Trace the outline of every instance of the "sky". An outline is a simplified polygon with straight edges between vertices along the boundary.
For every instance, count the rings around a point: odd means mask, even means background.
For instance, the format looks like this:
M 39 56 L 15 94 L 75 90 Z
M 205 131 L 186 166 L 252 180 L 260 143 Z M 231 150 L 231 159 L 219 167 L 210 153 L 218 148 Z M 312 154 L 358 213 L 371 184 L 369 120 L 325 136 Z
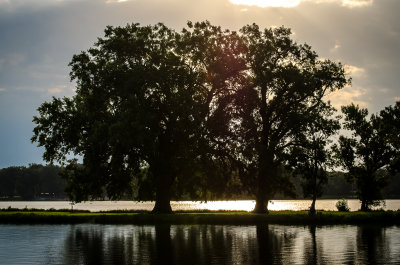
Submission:
M 213 24 L 232 30 L 238 30 L 246 24 L 256 23 L 262 28 L 284 26 L 292 29 L 294 41 L 310 44 L 320 57 L 344 63 L 353 84 L 330 96 L 333 105 L 337 107 L 354 102 L 374 113 L 400 100 L 400 20 L 397 15 L 400 8 L 400 0 L 124 0 L 0 0 L 0 168 L 12 166 L 26 166 L 31 163 L 44 163 L 42 159 L 43 149 L 30 142 L 34 126 L 32 119 L 41 103 L 48 101 L 53 97 L 71 97 L 74 93 L 74 84 L 70 82 L 68 65 L 73 55 L 90 48 L 98 38 L 103 36 L 106 25 L 123 26 L 132 23 L 150 25 L 161 22 L 179 31 L 190 21 L 194 22 L 208 20 Z

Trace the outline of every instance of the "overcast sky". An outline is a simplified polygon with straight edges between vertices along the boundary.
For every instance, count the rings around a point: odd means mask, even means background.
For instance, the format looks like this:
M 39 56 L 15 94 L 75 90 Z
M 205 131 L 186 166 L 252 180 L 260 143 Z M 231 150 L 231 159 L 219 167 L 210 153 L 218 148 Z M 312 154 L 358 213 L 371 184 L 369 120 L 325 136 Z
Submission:
M 102 36 L 106 25 L 121 26 L 134 22 L 145 25 L 163 22 L 168 26 L 180 30 L 189 21 L 199 21 L 208 20 L 213 24 L 233 30 L 237 30 L 247 24 L 255 22 L 262 28 L 283 25 L 292 29 L 294 39 L 300 43 L 308 43 L 323 58 L 327 58 L 344 63 L 353 79 L 352 86 L 330 97 L 335 107 L 353 102 L 367 108 L 372 112 L 376 112 L 400 99 L 400 20 L 397 15 L 400 8 L 400 0 L 226 0 L 129 0 L 125 1 L 107 0 L 0 0 L 0 168 L 11 166 L 27 165 L 31 163 L 43 163 L 41 158 L 43 150 L 30 143 L 33 126 L 32 119 L 39 104 L 54 97 L 73 96 L 74 86 L 69 79 L 69 63 L 73 55 L 92 46 L 98 37 Z

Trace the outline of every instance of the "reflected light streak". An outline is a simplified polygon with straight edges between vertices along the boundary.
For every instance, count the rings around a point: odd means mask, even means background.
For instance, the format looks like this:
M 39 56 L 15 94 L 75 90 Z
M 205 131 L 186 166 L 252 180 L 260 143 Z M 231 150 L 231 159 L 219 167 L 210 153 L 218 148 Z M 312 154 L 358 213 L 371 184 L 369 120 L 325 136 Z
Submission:
M 253 210 L 255 206 L 255 200 L 238 200 L 236 201 L 212 201 L 200 203 L 197 209 L 204 209 L 218 211 L 218 210 L 237 211 L 235 210 L 242 211 L 249 211 L 249 212 Z M 278 200 L 274 200 L 269 202 L 268 209 L 273 211 L 286 210 L 294 210 L 292 211 L 301 210 L 306 210 L 311 206 L 311 201 L 305 200 L 294 201 Z
M 267 7 L 294 7 L 299 5 L 301 1 L 302 0 L 231 0 L 229 1 L 233 4 L 239 5 L 256 6 L 264 8 Z
M 253 210 L 255 205 L 255 201 L 247 200 L 238 200 L 236 201 L 210 201 L 201 203 L 199 206 L 200 209 L 217 210 L 228 210 L 235 211 L 233 210 L 246 211 L 251 211 Z

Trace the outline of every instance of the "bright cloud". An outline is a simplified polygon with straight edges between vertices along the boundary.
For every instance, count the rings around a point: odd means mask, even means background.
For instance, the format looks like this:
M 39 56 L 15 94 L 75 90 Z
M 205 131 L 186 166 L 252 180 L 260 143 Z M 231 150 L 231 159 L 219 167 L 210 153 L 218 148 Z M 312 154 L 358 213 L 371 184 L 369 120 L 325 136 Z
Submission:
M 345 68 L 346 72 L 352 77 L 365 77 L 365 72 L 366 72 L 364 68 L 357 67 L 357 66 L 350 65 L 346 65 Z
M 318 4 L 321 3 L 337 3 L 343 6 L 352 8 L 353 7 L 360 7 L 369 6 L 373 4 L 373 0 L 228 0 L 233 4 L 239 5 L 256 6 L 263 8 L 270 7 L 285 7 L 289 8 L 298 6 L 302 2 L 313 2 Z M 108 0 L 108 2 L 116 2 L 125 1 L 127 0 Z
M 51 95 L 60 94 L 64 93 L 68 90 L 72 90 L 71 89 L 69 86 L 65 85 L 60 85 L 58 86 L 52 87 L 48 89 L 47 88 L 47 93 Z
M 120 3 L 130 1 L 128 0 L 107 0 L 106 3 Z
M 360 106 L 361 107 L 368 107 L 368 103 L 365 101 L 361 100 L 361 97 L 366 95 L 367 91 L 367 89 L 360 87 L 349 87 L 349 86 L 337 91 L 331 93 L 326 97 L 336 109 L 340 109 L 341 106 L 348 105 L 352 103 L 353 103 Z
M 337 3 L 343 6 L 352 8 L 355 7 L 361 7 L 370 6 L 373 4 L 373 0 L 303 0 L 301 1 L 314 2 L 318 4 L 321 3 Z
M 230 2 L 234 4 L 239 5 L 256 6 L 264 8 L 267 7 L 294 7 L 299 5 L 301 1 L 302 0 L 230 0 Z
M 354 7 L 358 7 L 371 6 L 373 4 L 373 0 L 342 0 L 342 4 L 343 6 Z
M 341 46 L 338 44 L 334 44 L 336 45 L 332 48 L 330 50 L 331 53 L 337 52 L 338 50 Z

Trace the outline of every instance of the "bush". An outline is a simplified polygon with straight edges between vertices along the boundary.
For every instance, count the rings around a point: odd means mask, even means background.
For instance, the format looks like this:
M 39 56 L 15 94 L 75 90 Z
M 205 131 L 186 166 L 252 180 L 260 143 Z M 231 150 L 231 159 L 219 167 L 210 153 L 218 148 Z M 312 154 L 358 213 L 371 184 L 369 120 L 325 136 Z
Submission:
M 350 210 L 348 206 L 348 204 L 347 200 L 343 198 L 344 199 L 339 200 L 336 204 L 336 207 L 338 211 L 343 212 L 349 212 Z

